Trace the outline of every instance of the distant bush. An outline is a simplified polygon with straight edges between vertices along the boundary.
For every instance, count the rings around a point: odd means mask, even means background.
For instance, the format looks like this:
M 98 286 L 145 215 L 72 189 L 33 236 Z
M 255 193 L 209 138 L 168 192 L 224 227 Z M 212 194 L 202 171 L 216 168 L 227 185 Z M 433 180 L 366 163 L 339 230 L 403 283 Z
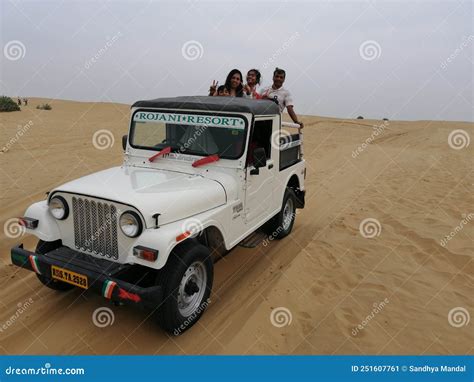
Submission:
M 4 112 L 19 111 L 21 110 L 18 104 L 9 97 L 5 96 L 1 96 L 0 99 L 0 112 Z
M 365 119 L 361 116 L 358 116 L 357 119 Z
M 389 119 L 387 118 L 383 118 L 383 121 L 389 121 Z
M 52 110 L 51 104 L 50 106 L 47 102 L 46 104 L 42 104 L 37 106 L 36 109 L 45 110 Z

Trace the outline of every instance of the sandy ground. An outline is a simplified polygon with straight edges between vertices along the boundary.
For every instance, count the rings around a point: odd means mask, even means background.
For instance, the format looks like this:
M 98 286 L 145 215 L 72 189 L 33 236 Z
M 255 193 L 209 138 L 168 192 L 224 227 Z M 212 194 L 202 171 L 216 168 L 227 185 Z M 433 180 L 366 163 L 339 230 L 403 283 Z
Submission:
M 307 207 L 298 213 L 293 232 L 288 238 L 252 249 L 238 247 L 216 265 L 215 287 L 210 306 L 197 325 L 180 337 L 169 337 L 148 317 L 147 312 L 129 307 L 115 307 L 100 297 L 77 290 L 63 294 L 42 287 L 34 274 L 10 265 L 9 247 L 21 241 L 31 249 L 35 244 L 34 237 L 7 238 L 5 228 L 0 231 L 0 353 L 9 354 L 295 354 L 474 354 L 474 331 L 467 319 L 474 315 L 474 196 L 474 143 L 457 151 L 448 144 L 449 133 L 461 128 L 474 140 L 474 125 L 470 123 L 421 121 L 413 122 L 389 122 L 374 135 L 373 125 L 381 126 L 382 121 L 352 121 L 305 116 L 305 154 L 307 162 Z M 121 136 L 127 132 L 129 106 L 116 104 L 51 101 L 52 111 L 37 111 L 34 106 L 47 100 L 31 99 L 30 105 L 19 112 L 0 114 L 1 145 L 17 137 L 7 152 L 0 153 L 0 188 L 2 229 L 10 218 L 22 215 L 28 205 L 43 198 L 48 190 L 68 180 L 121 163 Z M 116 316 L 113 325 L 102 328 L 94 326 L 91 316 L 100 306 L 109 306 Z M 92 144 L 92 136 L 99 128 L 113 131 L 115 143 L 110 149 L 98 150 Z M 372 239 L 361 235 L 360 223 L 369 217 L 380 224 Z M 372 141 L 359 153 L 354 151 L 368 139 Z M 440 241 L 452 232 L 456 234 L 443 246 Z M 16 134 L 28 125 L 22 136 Z M 367 236 L 374 232 L 361 230 Z

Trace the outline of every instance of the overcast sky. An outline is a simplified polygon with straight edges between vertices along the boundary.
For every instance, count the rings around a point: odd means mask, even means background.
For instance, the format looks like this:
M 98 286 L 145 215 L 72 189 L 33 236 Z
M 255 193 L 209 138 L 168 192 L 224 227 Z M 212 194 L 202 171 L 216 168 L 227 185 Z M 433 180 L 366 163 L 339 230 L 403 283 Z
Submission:
M 473 68 L 474 54 L 473 7 L 471 1 L 307 1 L 303 2 L 241 1 L 55 1 L 29 1 L 1 0 L 1 94 L 128 103 L 141 99 L 183 95 L 206 94 L 213 78 L 223 83 L 227 72 L 236 67 L 243 72 L 255 67 L 262 71 L 264 85 L 271 84 L 272 72 L 276 65 L 287 70 L 285 86 L 293 93 L 297 113 L 348 118 L 358 117 L 420 120 L 432 119 L 473 121 Z

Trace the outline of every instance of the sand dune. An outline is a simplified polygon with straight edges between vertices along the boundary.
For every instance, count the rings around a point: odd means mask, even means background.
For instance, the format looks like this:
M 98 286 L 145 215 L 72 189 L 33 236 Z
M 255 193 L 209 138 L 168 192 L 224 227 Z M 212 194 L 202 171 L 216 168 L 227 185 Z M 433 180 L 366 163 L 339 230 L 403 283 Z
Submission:
M 474 354 L 472 323 L 458 327 L 449 323 L 449 312 L 460 306 L 474 316 L 474 218 L 443 246 L 440 241 L 474 211 L 474 142 L 459 151 L 449 147 L 448 136 L 453 130 L 462 129 L 474 140 L 473 123 L 420 121 L 415 122 L 343 120 L 305 116 L 305 155 L 307 162 L 307 207 L 298 213 L 293 233 L 288 238 L 252 249 L 238 247 L 216 264 L 215 288 L 209 308 L 197 325 L 180 337 L 169 337 L 150 319 L 146 311 L 110 305 L 101 297 L 78 291 L 61 294 L 42 287 L 33 274 L 10 265 L 9 248 L 20 241 L 33 248 L 36 240 L 31 237 L 8 238 L 2 229 L 0 251 L 0 352 L 6 354 L 202 354 Z M 19 112 L 0 114 L 2 145 L 18 137 L 0 156 L 1 169 L 0 188 L 2 226 L 12 217 L 21 216 L 28 204 L 42 199 L 48 190 L 68 180 L 121 163 L 121 136 L 127 132 L 129 106 L 109 103 L 86 103 L 52 100 L 52 111 L 35 110 L 35 106 L 48 100 L 30 99 L 30 105 Z M 113 326 L 97 328 L 91 320 L 93 311 L 100 306 L 109 306 L 116 316 Z M 115 142 L 110 149 L 98 150 L 92 145 L 92 136 L 99 128 L 113 131 Z M 358 228 L 364 219 L 376 219 L 380 226 L 375 237 L 365 239 Z M 32 301 L 13 323 L 10 318 L 25 301 Z M 361 150 L 356 149 L 368 140 L 367 146 Z M 21 137 L 16 133 L 28 125 Z M 374 124 L 380 133 L 374 135 Z

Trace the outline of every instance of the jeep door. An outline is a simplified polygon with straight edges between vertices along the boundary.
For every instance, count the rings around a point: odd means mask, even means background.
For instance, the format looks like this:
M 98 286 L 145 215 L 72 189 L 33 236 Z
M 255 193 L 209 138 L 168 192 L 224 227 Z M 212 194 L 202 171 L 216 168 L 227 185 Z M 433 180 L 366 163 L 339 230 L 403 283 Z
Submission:
M 256 118 L 249 139 L 249 144 L 247 152 L 245 207 L 245 220 L 247 224 L 257 223 L 265 218 L 275 210 L 275 199 L 273 189 L 280 186 L 274 184 L 276 180 L 275 175 L 278 170 L 278 152 L 274 144 L 272 144 L 272 134 L 274 127 L 278 120 L 275 118 Z M 256 148 L 264 148 L 267 160 L 265 166 L 258 169 L 258 175 L 253 162 L 253 153 Z

